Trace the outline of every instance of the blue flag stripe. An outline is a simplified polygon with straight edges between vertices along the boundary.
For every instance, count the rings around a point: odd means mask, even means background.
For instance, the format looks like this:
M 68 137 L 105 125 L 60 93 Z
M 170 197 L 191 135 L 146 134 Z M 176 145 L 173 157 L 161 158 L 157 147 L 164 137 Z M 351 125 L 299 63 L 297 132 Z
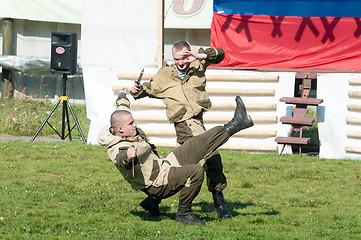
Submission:
M 282 16 L 316 17 L 361 17 L 361 0 L 286 0 L 214 0 L 213 11 L 223 14 L 259 15 Z

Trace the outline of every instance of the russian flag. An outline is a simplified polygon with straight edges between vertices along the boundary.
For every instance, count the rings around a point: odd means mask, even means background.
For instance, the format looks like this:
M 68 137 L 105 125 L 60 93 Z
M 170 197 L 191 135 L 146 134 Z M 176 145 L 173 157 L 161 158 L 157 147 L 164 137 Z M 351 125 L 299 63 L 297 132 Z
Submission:
M 211 46 L 223 48 L 227 56 L 218 66 L 248 68 L 271 68 L 304 69 L 347 70 L 361 70 L 361 1 L 351 0 L 260 0 L 214 0 L 211 30 Z

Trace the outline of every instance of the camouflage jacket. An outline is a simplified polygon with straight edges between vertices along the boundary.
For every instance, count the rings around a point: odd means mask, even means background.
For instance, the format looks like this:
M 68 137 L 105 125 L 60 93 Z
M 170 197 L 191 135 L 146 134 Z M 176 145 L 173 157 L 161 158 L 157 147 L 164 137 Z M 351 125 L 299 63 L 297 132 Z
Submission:
M 172 153 L 163 159 L 159 156 L 155 146 L 149 142 L 149 139 L 143 131 L 139 128 L 137 128 L 137 135 L 130 137 L 120 137 L 112 134 L 109 125 L 102 127 L 98 137 L 98 143 L 102 146 L 108 148 L 108 155 L 117 168 L 121 173 L 125 180 L 129 182 L 134 190 L 142 190 L 152 186 L 156 187 L 168 184 L 168 174 L 171 166 L 179 166 L 179 164 L 175 157 Z M 117 100 L 117 110 L 126 110 L 130 111 L 129 107 L 130 107 L 129 101 L 125 95 L 120 94 Z M 137 156 L 134 161 L 134 165 L 128 160 L 127 153 L 128 148 L 132 146 L 137 146 Z
M 208 110 L 211 106 L 211 102 L 205 90 L 206 82 L 205 72 L 207 67 L 211 64 L 215 64 L 221 62 L 224 57 L 224 51 L 219 48 L 208 48 L 204 50 L 201 48 L 198 52 L 207 54 L 207 58 L 195 61 L 190 64 L 183 79 L 179 76 L 175 65 L 168 66 L 160 70 L 150 81 L 143 84 L 143 90 L 136 94 L 132 94 L 135 99 L 138 99 L 147 96 L 162 99 L 162 100 L 166 106 L 166 112 L 168 120 L 171 123 L 184 121 L 193 117 L 204 111 Z

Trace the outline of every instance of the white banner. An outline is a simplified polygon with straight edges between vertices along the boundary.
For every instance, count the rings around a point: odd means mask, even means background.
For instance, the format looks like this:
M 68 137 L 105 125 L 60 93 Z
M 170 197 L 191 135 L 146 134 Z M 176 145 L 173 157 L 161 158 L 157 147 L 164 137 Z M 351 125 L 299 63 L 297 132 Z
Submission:
M 193 28 L 210 29 L 213 13 L 213 0 L 165 0 L 164 14 L 165 16 L 165 22 L 164 24 L 165 28 L 186 28 L 184 29 Z
M 117 94 L 112 91 L 112 86 L 120 85 L 117 77 L 117 73 L 126 72 L 139 72 L 142 67 L 156 67 L 157 39 L 157 0 L 110 0 L 106 1 L 94 0 L 84 0 L 82 13 L 82 67 L 84 80 L 87 115 L 91 122 L 88 138 L 88 144 L 97 144 L 96 140 L 100 129 L 104 125 L 109 123 L 110 114 L 115 110 L 115 102 Z

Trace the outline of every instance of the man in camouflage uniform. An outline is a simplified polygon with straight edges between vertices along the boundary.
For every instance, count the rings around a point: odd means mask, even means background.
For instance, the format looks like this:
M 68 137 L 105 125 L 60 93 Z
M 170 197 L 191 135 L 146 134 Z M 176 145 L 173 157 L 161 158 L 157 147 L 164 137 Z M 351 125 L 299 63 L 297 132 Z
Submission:
M 223 126 L 217 126 L 195 137 L 191 138 L 182 145 L 169 152 L 163 159 L 159 156 L 154 145 L 150 143 L 148 138 L 144 132 L 137 127 L 129 110 L 129 102 L 124 93 L 119 96 L 117 103 L 117 110 L 111 115 L 110 126 L 105 126 L 101 131 L 98 138 L 98 142 L 103 146 L 108 148 L 108 155 L 123 176 L 125 180 L 129 182 L 134 190 L 140 190 L 147 194 L 149 199 L 155 199 L 160 204 L 160 200 L 171 196 L 180 191 L 178 211 L 176 215 L 176 221 L 194 225 L 201 225 L 206 224 L 191 212 L 191 204 L 200 191 L 203 180 L 203 167 L 197 163 L 206 156 L 213 153 L 216 149 L 228 140 L 230 136 L 243 129 L 253 126 L 252 120 L 248 114 L 240 97 L 236 97 L 237 107 L 233 119 L 228 123 Z M 148 205 L 151 211 L 159 212 L 159 208 L 157 203 Z
M 172 52 L 175 64 L 161 69 L 150 81 L 141 85 L 137 83 L 133 86 L 131 93 L 135 100 L 147 96 L 162 99 L 166 107 L 166 112 L 169 122 L 174 124 L 177 137 L 177 143 L 181 145 L 189 139 L 206 131 L 203 123 L 203 113 L 211 107 L 211 102 L 205 90 L 206 82 L 205 71 L 210 64 L 216 64 L 222 61 L 225 55 L 221 48 L 210 48 L 204 49 L 200 48 L 197 54 L 191 52 L 191 47 L 186 41 L 178 41 L 173 45 Z M 216 212 L 220 218 L 231 218 L 231 215 L 227 209 L 222 191 L 226 188 L 227 184 L 226 178 L 223 172 L 223 167 L 219 151 L 215 151 L 207 156 L 203 166 L 206 172 L 208 190 L 212 193 Z

